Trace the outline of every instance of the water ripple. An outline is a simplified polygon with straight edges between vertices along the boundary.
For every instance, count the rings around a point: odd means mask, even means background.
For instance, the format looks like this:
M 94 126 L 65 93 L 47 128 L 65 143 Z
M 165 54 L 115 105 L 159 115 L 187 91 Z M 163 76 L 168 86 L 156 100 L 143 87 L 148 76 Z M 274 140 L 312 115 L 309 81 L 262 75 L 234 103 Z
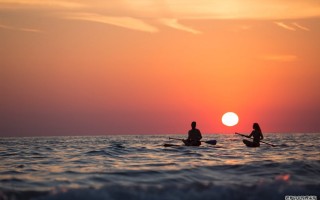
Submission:
M 0 172 L 0 199 L 7 199 L 11 195 L 18 199 L 45 198 L 52 199 L 92 199 L 126 199 L 169 199 L 171 193 L 178 199 L 199 199 L 197 195 L 201 194 L 202 199 L 207 199 L 228 197 L 232 198 L 231 192 L 236 192 L 240 194 L 239 199 L 243 199 L 251 193 L 265 195 L 271 199 L 284 194 L 315 194 L 320 185 L 320 163 L 319 150 L 320 134 L 266 134 L 266 141 L 278 145 L 274 147 L 263 145 L 259 148 L 248 148 L 243 145 L 242 139 L 234 135 L 203 135 L 207 140 L 214 139 L 218 140 L 218 146 L 204 144 L 200 147 L 189 147 L 183 146 L 165 147 L 161 144 L 168 143 L 180 145 L 180 142 L 169 141 L 167 135 L 127 136 L 51 137 L 17 138 L 0 138 L 0 155 L 1 159 Z M 265 192 L 266 188 L 275 193 L 276 197 Z M 275 186 L 281 186 L 281 190 Z M 145 197 L 138 195 L 143 193 Z

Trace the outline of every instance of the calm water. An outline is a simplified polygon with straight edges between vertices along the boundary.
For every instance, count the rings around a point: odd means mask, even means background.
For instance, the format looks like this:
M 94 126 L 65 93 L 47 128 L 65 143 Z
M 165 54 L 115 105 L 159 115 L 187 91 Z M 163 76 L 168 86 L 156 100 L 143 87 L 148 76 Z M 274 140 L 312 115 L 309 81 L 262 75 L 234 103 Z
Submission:
M 245 147 L 240 136 L 234 135 L 218 135 L 204 135 L 205 140 L 217 139 L 219 143 L 215 146 L 204 144 L 200 147 L 162 147 L 164 143 L 180 144 L 181 142 L 168 140 L 169 135 L 105 136 L 71 137 L 48 137 L 0 138 L 0 199 L 141 199 L 145 200 L 162 199 L 174 200 L 179 199 L 202 199 L 284 199 L 284 195 L 316 195 L 320 200 L 320 134 L 266 134 L 266 141 L 280 146 L 274 147 L 264 144 L 259 148 L 251 148 Z M 175 137 L 183 137 L 181 134 Z

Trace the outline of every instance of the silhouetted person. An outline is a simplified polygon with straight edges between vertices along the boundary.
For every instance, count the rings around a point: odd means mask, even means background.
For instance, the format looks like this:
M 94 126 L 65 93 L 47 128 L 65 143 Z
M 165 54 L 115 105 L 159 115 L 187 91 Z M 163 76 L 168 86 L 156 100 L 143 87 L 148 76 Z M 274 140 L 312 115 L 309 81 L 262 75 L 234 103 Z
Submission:
M 253 126 L 253 130 L 249 136 L 245 136 L 248 138 L 254 137 L 253 138 L 253 142 L 255 146 L 260 146 L 260 140 L 264 140 L 262 139 L 264 138 L 260 127 L 258 123 L 254 123 Z
M 201 145 L 201 141 L 199 141 L 203 138 L 202 137 L 201 133 L 199 129 L 196 129 L 196 123 L 194 120 L 191 124 L 192 129 L 191 130 L 190 129 L 188 133 L 188 137 L 185 141 L 184 139 L 183 141 L 186 146 L 199 146 Z

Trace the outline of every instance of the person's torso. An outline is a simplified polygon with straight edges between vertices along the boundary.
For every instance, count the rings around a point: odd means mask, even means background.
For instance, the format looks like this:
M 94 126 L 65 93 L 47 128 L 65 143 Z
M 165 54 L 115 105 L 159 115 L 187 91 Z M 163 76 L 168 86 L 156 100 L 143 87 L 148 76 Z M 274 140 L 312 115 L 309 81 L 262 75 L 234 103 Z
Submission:
M 200 140 L 201 138 L 201 134 L 199 130 L 197 129 L 191 129 L 189 132 L 189 139 L 192 140 Z
M 260 140 L 260 133 L 257 131 L 253 131 L 253 141 L 255 142 L 259 142 Z

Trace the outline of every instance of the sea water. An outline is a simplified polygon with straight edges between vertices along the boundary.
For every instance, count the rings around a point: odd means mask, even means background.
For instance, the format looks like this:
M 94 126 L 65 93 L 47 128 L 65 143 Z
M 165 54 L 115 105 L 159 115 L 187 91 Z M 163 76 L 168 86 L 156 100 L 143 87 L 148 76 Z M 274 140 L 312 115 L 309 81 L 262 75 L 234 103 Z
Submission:
M 184 199 L 188 200 L 225 199 L 284 199 L 289 196 L 307 196 L 320 199 L 320 134 L 315 133 L 311 134 L 265 134 L 265 141 L 277 145 L 273 147 L 264 143 L 258 148 L 248 148 L 242 142 L 243 137 L 232 134 L 218 134 L 204 135 L 204 140 L 217 139 L 217 146 L 204 143 L 199 147 L 176 146 L 172 147 L 163 147 L 164 143 L 183 145 L 180 141 L 170 141 L 168 136 L 184 138 L 184 135 L 136 135 L 51 137 L 14 137 L 0 138 L 0 200 L 17 199 L 91 199 L 95 200 L 106 199 L 114 200 L 121 199 L 155 200 L 166 199 L 171 200 Z

